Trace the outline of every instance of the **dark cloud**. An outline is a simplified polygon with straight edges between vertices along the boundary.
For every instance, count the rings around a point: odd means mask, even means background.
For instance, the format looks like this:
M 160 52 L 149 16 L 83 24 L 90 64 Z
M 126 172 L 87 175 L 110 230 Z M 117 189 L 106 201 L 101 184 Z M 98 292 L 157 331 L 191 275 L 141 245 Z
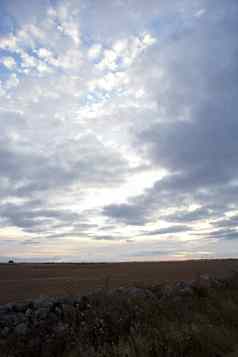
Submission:
M 162 228 L 150 231 L 146 231 L 142 233 L 143 235 L 148 236 L 157 235 L 174 234 L 178 233 L 191 231 L 192 229 L 191 227 L 184 225 L 174 225 L 169 227 L 163 228 Z
M 86 135 L 79 140 L 72 140 L 64 149 L 60 148 L 50 154 L 47 150 L 38 152 L 35 152 L 33 147 L 26 145 L 22 147 L 13 143 L 7 138 L 0 140 L 0 173 L 2 178 L 3 184 L 5 184 L 4 178 L 8 183 L 8 191 L 4 185 L 5 195 L 9 194 L 26 197 L 35 193 L 54 189 L 61 189 L 65 187 L 69 187 L 76 182 L 93 186 L 108 185 L 115 185 L 122 181 L 125 175 L 127 168 L 127 162 L 115 152 L 106 150 L 104 146 L 99 142 L 97 138 L 91 135 Z M 79 155 L 73 154 L 79 150 Z M 1 181 L 0 183 L 0 191 L 1 189 Z
M 238 146 L 237 134 L 238 130 L 238 70 L 237 55 L 238 51 L 237 32 L 238 28 L 236 19 L 238 14 L 238 4 L 234 1 L 228 4 L 224 1 L 215 2 L 210 1 L 203 4 L 206 9 L 206 13 L 201 19 L 191 23 L 191 27 L 178 35 L 170 45 L 166 46 L 159 52 L 157 47 L 150 53 L 151 57 L 147 59 L 148 63 L 148 70 L 142 73 L 147 84 L 147 89 L 158 103 L 158 117 L 141 128 L 136 128 L 135 142 L 138 152 L 151 162 L 151 166 L 166 169 L 168 175 L 158 181 L 142 195 L 132 199 L 125 205 L 115 205 L 104 208 L 104 214 L 121 222 L 129 224 L 151 221 L 160 218 L 183 223 L 206 218 L 223 216 L 225 212 L 237 207 Z M 184 207 L 197 203 L 202 208 L 192 213 L 176 213 L 172 215 L 163 214 L 164 209 L 169 208 L 175 209 Z M 154 75 L 156 69 L 162 68 L 161 81 Z
M 21 245 L 25 246 L 23 245 L 28 246 L 37 246 L 42 244 L 42 241 L 34 239 L 27 239 L 23 241 L 22 240 Z
M 42 207 L 42 202 L 35 200 L 17 204 L 10 203 L 2 204 L 0 207 L 0 216 L 3 221 L 4 225 L 9 226 L 13 226 L 21 228 L 27 232 L 38 233 L 43 232 L 46 234 L 49 229 L 56 227 L 59 222 L 65 225 L 73 225 L 78 222 L 80 218 L 79 215 L 69 210 L 59 209 L 51 209 Z
M 90 235 L 90 236 L 93 240 L 97 240 L 99 241 L 103 240 L 108 241 L 119 241 L 126 238 L 120 237 L 121 236 L 105 235 Z
M 60 208 L 48 203 L 49 196 L 55 195 L 57 200 L 72 192 L 75 185 L 88 188 L 110 187 L 115 186 L 124 181 L 127 171 L 127 161 L 115 151 L 106 149 L 102 143 L 93 135 L 82 135 L 79 140 L 74 139 L 70 140 L 63 145 L 53 146 L 44 142 L 45 138 L 40 136 L 38 141 L 29 129 L 26 120 L 20 116 L 4 113 L 6 115 L 0 117 L 0 121 L 2 130 L 0 140 L 0 197 L 6 201 L 13 202 L 19 199 L 26 203 L 15 204 L 11 203 L 1 203 L 0 210 L 1 226 L 10 225 L 20 228 L 26 232 L 44 234 L 53 229 L 58 229 L 62 226 L 74 227 L 78 222 L 82 222 L 78 214 L 63 208 L 63 202 Z M 83 232 L 84 228 L 75 226 L 76 232 Z
M 197 233 L 194 235 L 199 235 L 208 238 L 216 239 L 220 239 L 229 240 L 238 239 L 238 231 L 235 229 L 223 228 L 221 229 L 213 230 L 207 233 Z
M 112 205 L 105 206 L 103 210 L 103 214 L 110 218 L 117 221 L 117 220 L 122 222 L 122 223 L 134 225 L 144 225 L 146 220 L 145 219 L 145 210 L 143 207 L 137 206 L 133 206 L 129 204 L 112 204 Z
M 238 215 L 235 215 L 229 218 L 220 219 L 216 221 L 210 222 L 216 227 L 237 227 L 238 229 Z
M 191 211 L 185 210 L 176 211 L 175 213 L 171 214 L 164 215 L 160 215 L 160 218 L 167 221 L 172 222 L 181 222 L 179 223 L 188 222 L 193 222 L 205 219 L 208 219 L 212 214 L 210 210 L 206 208 L 202 207 Z

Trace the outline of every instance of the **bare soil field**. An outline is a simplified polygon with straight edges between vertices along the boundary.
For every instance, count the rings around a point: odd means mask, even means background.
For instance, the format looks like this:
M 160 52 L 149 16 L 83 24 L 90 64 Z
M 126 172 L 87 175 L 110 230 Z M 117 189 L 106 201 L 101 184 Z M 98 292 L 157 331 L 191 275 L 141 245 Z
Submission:
M 12 302 L 20 302 L 25 300 L 37 298 L 41 296 L 53 296 L 74 295 L 82 293 L 86 293 L 96 288 L 111 288 L 123 286 L 142 285 L 151 285 L 166 281 L 172 282 L 182 280 L 193 280 L 200 274 L 209 274 L 222 277 L 228 275 L 233 271 L 238 271 L 238 259 L 228 259 L 224 260 L 204 260 L 173 262 L 144 262 L 122 263 L 81 263 L 29 264 L 0 264 L 0 304 Z

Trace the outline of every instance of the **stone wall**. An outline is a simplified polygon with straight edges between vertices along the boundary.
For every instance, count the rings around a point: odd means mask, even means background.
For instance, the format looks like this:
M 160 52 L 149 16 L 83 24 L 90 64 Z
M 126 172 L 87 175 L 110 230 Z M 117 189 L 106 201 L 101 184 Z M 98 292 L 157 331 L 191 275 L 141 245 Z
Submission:
M 93 345 L 96 349 L 101 343 L 116 341 L 118 336 L 127 335 L 135 320 L 139 324 L 143 319 L 145 303 L 150 306 L 161 304 L 169 299 L 176 302 L 182 299 L 192 299 L 194 295 L 206 296 L 210 289 L 222 289 L 234 283 L 234 278 L 216 279 L 207 276 L 202 276 L 194 282 L 179 282 L 173 285 L 165 284 L 143 288 L 134 287 L 130 288 L 121 288 L 108 291 L 100 290 L 86 296 L 57 298 L 44 298 L 19 304 L 0 305 L 0 357 L 55 356 L 62 356 L 62 351 L 69 350 L 79 342 L 87 346 Z

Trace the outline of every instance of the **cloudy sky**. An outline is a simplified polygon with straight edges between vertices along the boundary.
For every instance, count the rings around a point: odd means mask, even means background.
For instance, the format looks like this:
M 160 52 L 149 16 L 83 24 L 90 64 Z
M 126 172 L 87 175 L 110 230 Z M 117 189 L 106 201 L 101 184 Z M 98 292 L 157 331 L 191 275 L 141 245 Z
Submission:
M 17 260 L 90 261 L 158 260 L 200 258 L 237 257 L 238 248 L 238 0 L 59 0 L 1 0 L 0 5 L 0 262 L 13 258 Z

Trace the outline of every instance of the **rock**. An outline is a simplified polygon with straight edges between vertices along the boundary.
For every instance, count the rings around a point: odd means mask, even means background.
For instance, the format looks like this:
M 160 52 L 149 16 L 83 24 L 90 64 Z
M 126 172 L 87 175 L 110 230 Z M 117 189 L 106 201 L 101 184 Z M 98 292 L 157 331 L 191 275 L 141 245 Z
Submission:
M 112 290 L 107 294 L 110 296 L 120 295 L 124 296 L 123 295 L 128 298 L 137 299 L 146 299 L 150 298 L 154 299 L 155 297 L 154 293 L 150 290 L 145 288 L 131 287 L 122 287 Z
M 209 289 L 211 286 L 211 279 L 209 275 L 203 275 L 200 277 L 200 281 L 199 282 L 201 287 L 204 288 Z
M 76 315 L 76 311 L 75 307 L 74 307 L 71 305 L 67 304 L 63 304 L 62 306 L 64 321 L 71 323 L 75 321 Z
M 58 317 L 54 312 L 50 312 L 48 316 L 48 318 L 49 324 L 53 324 L 57 323 L 58 319 Z
M 163 288 L 163 292 L 162 290 L 163 293 L 162 298 L 166 297 L 166 298 L 171 296 L 174 295 L 174 291 L 173 287 L 169 285 L 165 285 Z
M 29 308 L 28 308 L 25 313 L 25 315 L 28 319 L 29 318 L 33 315 L 33 310 Z
M 189 296 L 193 295 L 194 292 L 192 286 L 191 288 L 191 284 L 187 282 L 182 281 L 177 283 L 176 282 L 175 289 L 175 293 L 176 293 L 181 296 Z
M 0 305 L 0 313 L 1 313 L 5 312 L 6 308 L 5 309 L 5 305 Z
M 1 330 L 1 334 L 3 337 L 7 337 L 8 333 L 9 335 L 10 329 L 10 328 L 6 326 Z
M 10 303 L 8 304 L 7 304 L 4 306 L 5 310 L 5 312 L 13 312 L 14 310 L 14 304 Z
M 59 317 L 61 317 L 63 313 L 61 308 L 59 307 L 61 306 L 56 306 L 54 310 L 55 314 Z
M 24 313 L 27 309 L 27 304 L 15 304 L 13 307 L 14 312 L 19 312 Z
M 60 335 L 64 335 L 66 331 L 67 331 L 69 326 L 67 325 L 69 324 L 65 324 L 61 322 L 60 322 L 54 327 L 53 332 L 54 330 L 55 334 Z
M 175 289 L 180 290 L 181 290 L 187 287 L 188 285 L 189 284 L 184 281 L 179 281 L 181 282 L 177 282 L 175 285 Z
M 216 289 L 225 288 L 226 286 L 226 282 L 221 279 L 216 278 L 212 278 L 211 281 L 211 287 Z
M 34 302 L 34 306 L 36 309 L 43 308 L 51 309 L 54 303 L 55 303 L 55 299 L 51 298 L 39 297 L 41 298 L 36 299 Z
M 211 288 L 212 282 L 212 280 L 209 275 L 205 274 L 204 275 L 200 275 L 197 279 L 192 282 L 191 285 L 194 288 L 203 289 L 207 289 Z
M 3 325 L 11 326 L 15 326 L 20 323 L 23 320 L 20 315 L 19 317 L 17 313 L 5 313 L 5 314 L 1 316 L 1 322 L 5 324 Z
M 36 319 L 41 320 L 42 320 L 46 319 L 48 314 L 49 314 L 49 308 L 47 307 L 40 307 L 42 308 L 38 308 L 35 313 L 35 315 Z
M 22 336 L 27 334 L 28 330 L 27 324 L 26 323 L 22 323 L 18 325 L 17 325 L 14 330 L 14 332 L 18 335 L 22 335 Z
M 20 312 L 21 313 L 16 313 L 16 319 L 18 325 L 20 322 L 25 322 L 26 321 L 26 317 L 24 313 Z
M 164 284 L 161 284 L 157 285 L 153 285 L 150 289 L 150 290 L 157 299 L 158 299 L 162 298 L 163 294 L 164 286 Z

